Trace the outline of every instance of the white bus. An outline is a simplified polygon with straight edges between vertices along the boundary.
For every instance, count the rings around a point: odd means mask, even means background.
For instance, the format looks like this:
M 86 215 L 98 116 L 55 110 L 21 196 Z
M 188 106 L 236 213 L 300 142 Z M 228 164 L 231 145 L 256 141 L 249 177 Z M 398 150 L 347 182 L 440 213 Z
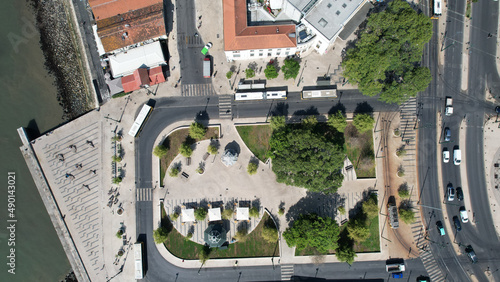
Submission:
M 135 272 L 135 279 L 143 279 L 143 270 L 142 251 L 142 243 L 135 243 L 134 246 L 134 252 Z
M 239 92 L 235 93 L 235 101 L 256 100 L 278 99 L 286 99 L 287 95 L 286 91 L 262 91 L 260 92 Z
M 434 15 L 437 15 L 438 16 L 442 14 L 442 1 L 440 0 L 434 0 Z
M 152 107 L 145 104 L 139 113 L 139 114 L 135 120 L 128 134 L 133 137 L 136 137 L 139 132 L 143 126 L 153 109 Z
M 302 93 L 302 99 L 321 98 L 337 98 L 337 96 L 336 89 L 324 89 L 320 90 L 303 90 Z

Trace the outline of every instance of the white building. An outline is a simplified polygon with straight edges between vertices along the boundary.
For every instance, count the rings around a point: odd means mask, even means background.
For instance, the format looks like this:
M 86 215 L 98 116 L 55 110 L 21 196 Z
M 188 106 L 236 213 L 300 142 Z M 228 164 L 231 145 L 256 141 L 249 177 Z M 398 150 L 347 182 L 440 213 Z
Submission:
M 314 50 L 323 55 L 337 38 L 346 39 L 359 25 L 366 17 L 367 12 L 372 6 L 368 0 L 269 0 L 264 2 L 270 9 L 253 0 L 247 6 L 245 0 L 224 0 L 224 31 L 226 56 L 228 60 L 250 59 L 256 57 L 283 57 L 294 54 L 306 55 L 309 51 Z M 247 25 L 247 14 L 259 9 L 263 12 L 274 13 L 268 17 L 273 20 Z M 279 20 L 285 20 L 286 24 L 279 24 L 284 22 Z

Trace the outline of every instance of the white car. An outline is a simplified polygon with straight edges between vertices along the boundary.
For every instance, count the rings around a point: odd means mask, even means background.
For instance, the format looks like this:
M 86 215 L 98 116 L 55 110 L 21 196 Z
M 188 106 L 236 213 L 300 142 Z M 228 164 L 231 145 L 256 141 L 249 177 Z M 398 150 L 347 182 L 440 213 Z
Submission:
M 463 223 L 467 223 L 469 220 L 467 212 L 465 208 L 465 207 L 462 206 L 460 209 L 460 214 L 461 220 Z
M 443 161 L 444 163 L 448 163 L 450 159 L 450 152 L 448 150 L 444 150 L 443 153 Z

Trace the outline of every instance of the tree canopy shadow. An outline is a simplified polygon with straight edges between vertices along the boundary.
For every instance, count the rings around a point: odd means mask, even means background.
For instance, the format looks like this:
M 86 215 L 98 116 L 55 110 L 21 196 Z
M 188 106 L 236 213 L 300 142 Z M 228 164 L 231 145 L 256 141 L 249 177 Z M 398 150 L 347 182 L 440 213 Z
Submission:
M 235 152 L 239 155 L 241 150 L 240 147 L 240 146 L 234 139 L 232 142 L 228 143 L 224 149 L 225 150 L 231 150 Z
M 307 192 L 306 196 L 302 198 L 295 204 L 289 208 L 286 214 L 286 219 L 288 222 L 292 222 L 298 219 L 301 214 L 315 213 L 322 217 L 327 216 L 334 218 L 336 215 L 338 204 L 342 199 L 340 195 L 336 193 L 334 194 L 327 194 L 315 192 Z
M 374 111 L 372 106 L 367 103 L 369 102 L 363 101 L 365 102 L 358 103 L 354 111 L 354 114 L 370 114 L 370 116 L 373 112 Z
M 341 111 L 341 112 L 344 116 L 346 112 L 346 109 L 344 105 L 342 103 L 338 102 L 338 103 L 331 107 L 329 111 L 328 112 L 329 115 L 334 114 L 335 114 L 339 111 Z
M 288 116 L 288 110 L 289 106 L 287 103 L 283 102 L 279 102 L 279 104 L 278 102 L 272 111 L 271 110 L 271 115 L 274 116 Z
M 195 122 L 199 123 L 205 126 L 205 127 L 208 126 L 210 118 L 209 119 L 209 115 L 207 111 L 203 110 L 204 111 L 199 111 L 194 118 Z

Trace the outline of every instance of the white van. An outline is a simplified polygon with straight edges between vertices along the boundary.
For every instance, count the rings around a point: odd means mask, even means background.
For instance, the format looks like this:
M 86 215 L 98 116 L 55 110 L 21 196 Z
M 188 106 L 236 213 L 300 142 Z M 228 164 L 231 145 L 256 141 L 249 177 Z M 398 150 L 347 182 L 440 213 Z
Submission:
M 456 165 L 460 165 L 461 161 L 461 150 L 459 149 L 455 149 L 454 152 L 453 156 L 454 160 L 454 164 Z

